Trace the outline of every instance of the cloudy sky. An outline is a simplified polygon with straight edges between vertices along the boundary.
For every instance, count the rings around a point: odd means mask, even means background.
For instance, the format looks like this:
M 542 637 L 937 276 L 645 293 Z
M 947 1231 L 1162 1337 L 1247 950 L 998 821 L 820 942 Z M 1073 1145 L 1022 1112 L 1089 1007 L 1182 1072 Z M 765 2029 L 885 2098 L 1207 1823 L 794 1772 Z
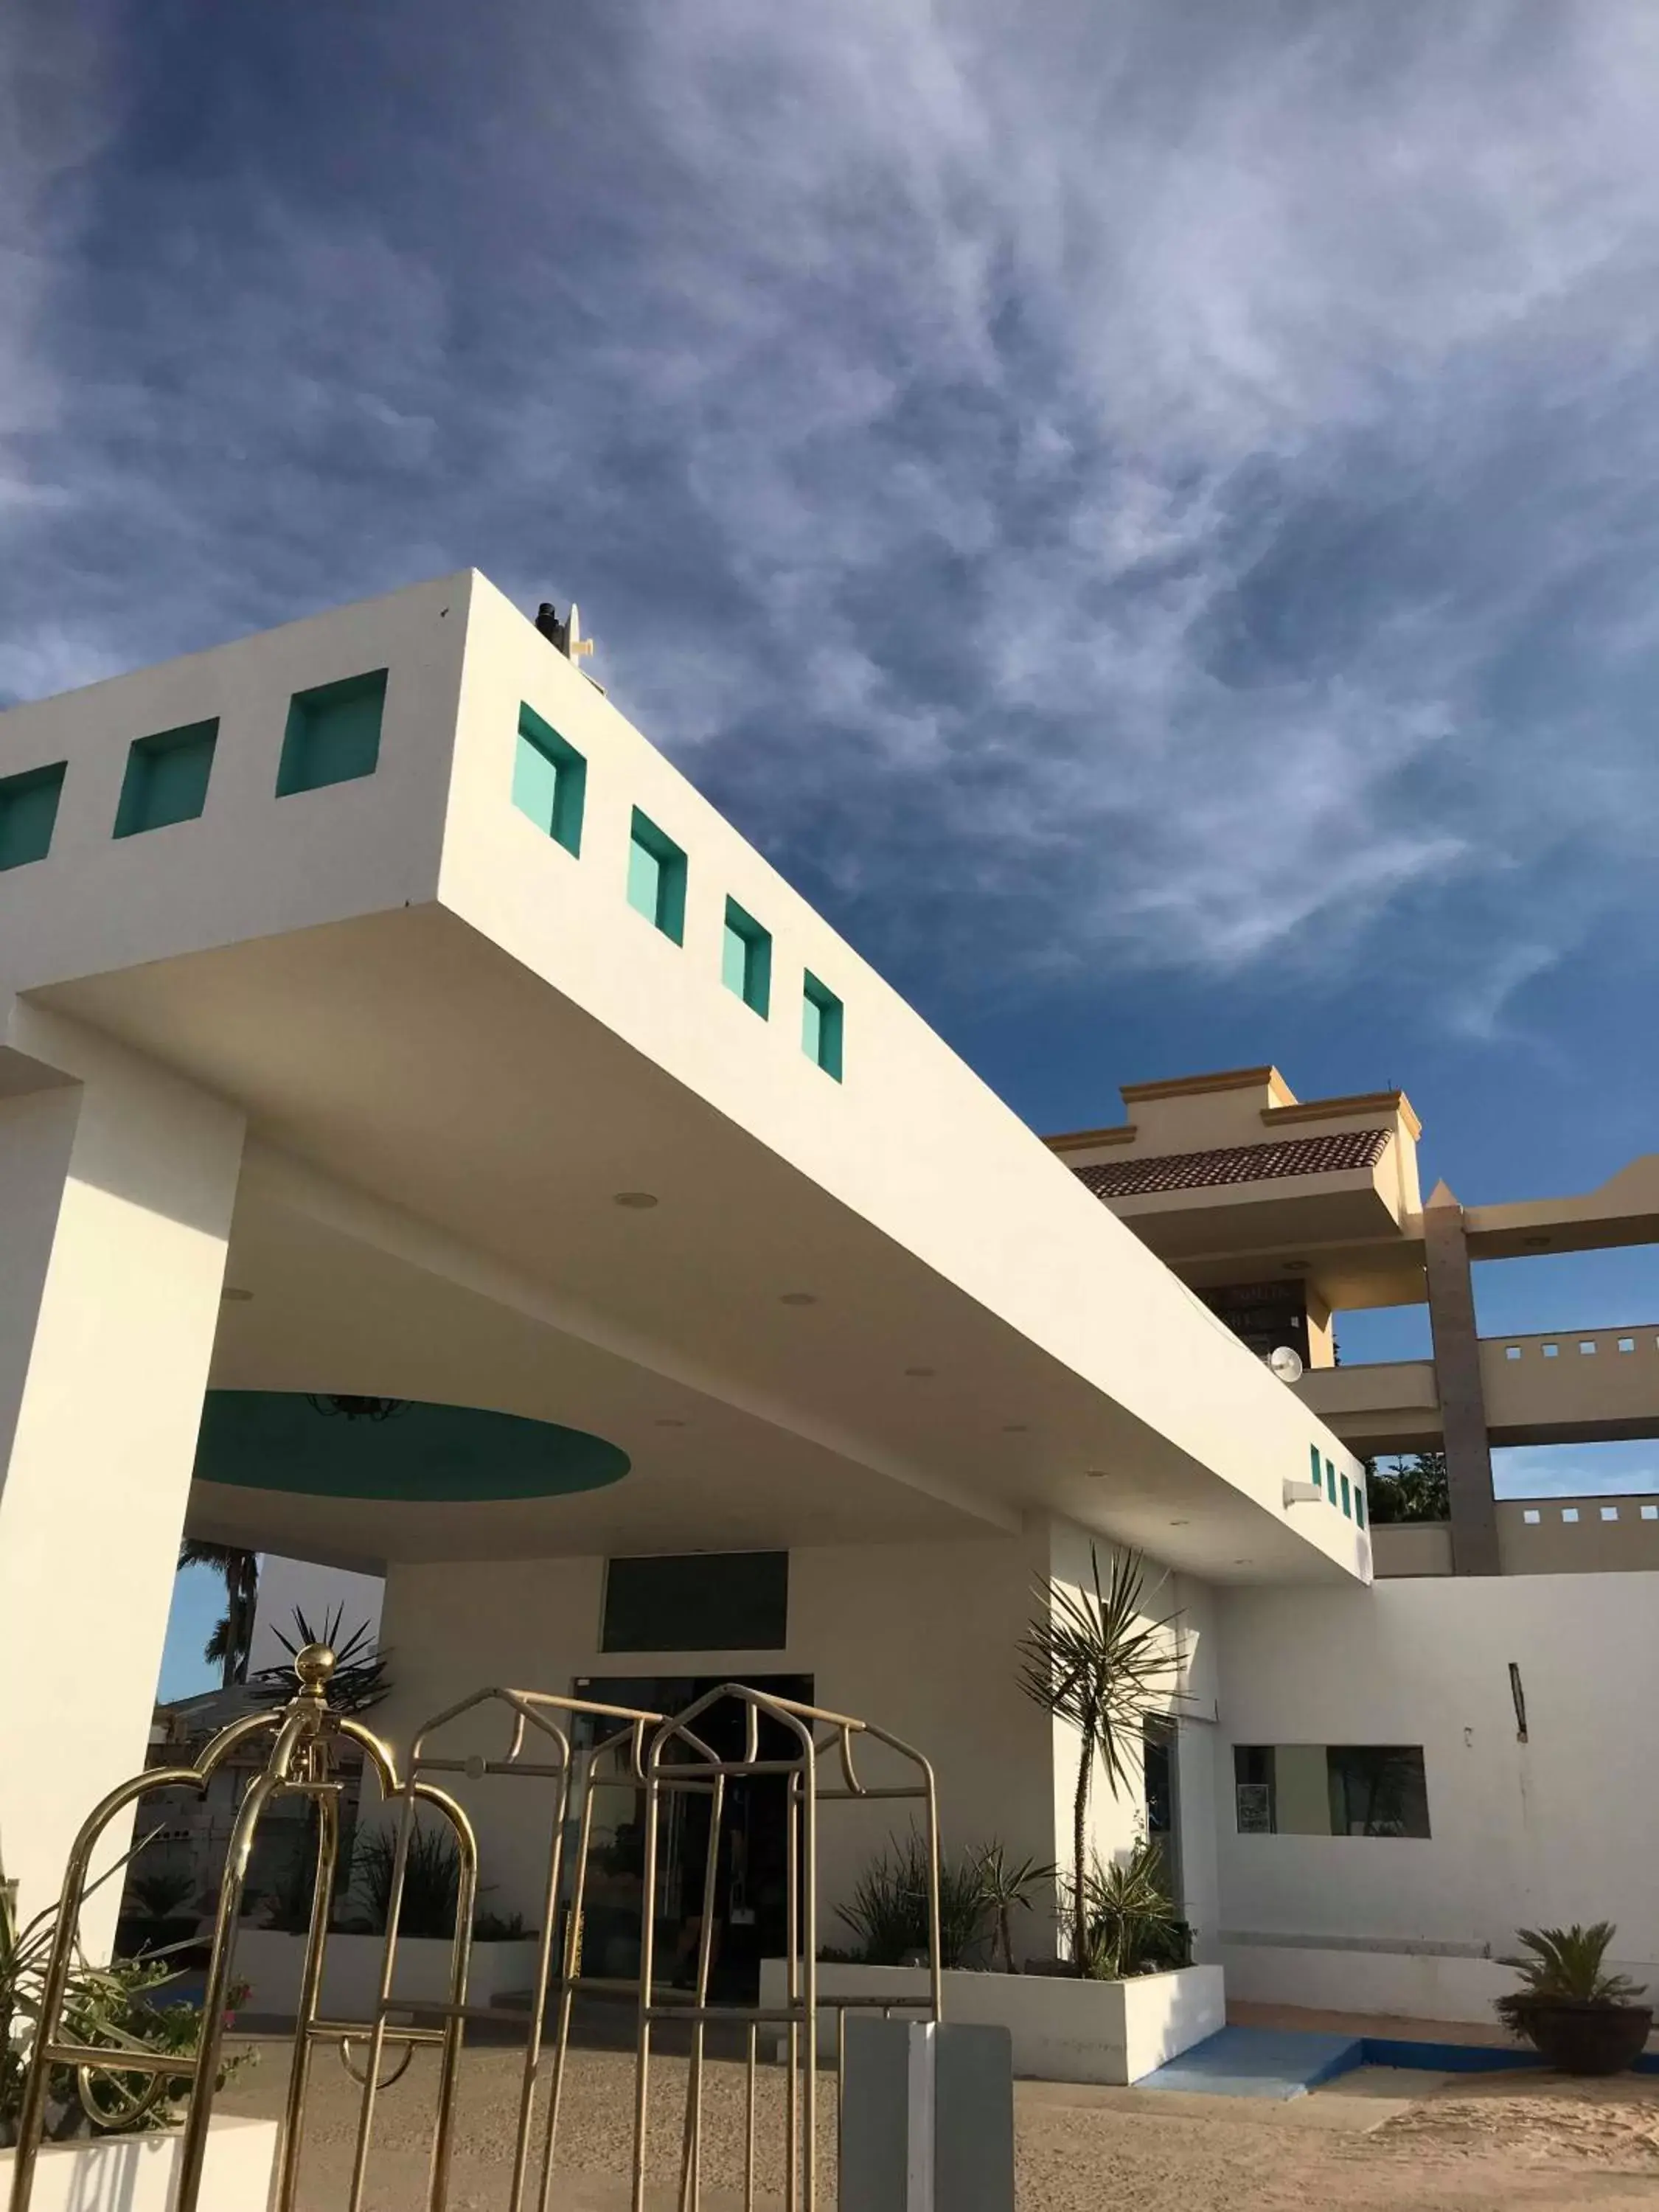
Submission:
M 1405 1084 L 1426 1121 L 1425 1160 L 1468 1201 L 1589 1185 L 1655 1141 L 1659 470 L 1659 15 L 1649 0 L 15 0 L 0 15 L 0 701 L 36 696 L 470 562 L 525 602 L 579 597 L 611 692 L 1040 1127 L 1113 1119 L 1118 1081 L 1273 1058 L 1303 1094 Z M 1492 1326 L 1659 1319 L 1644 1254 L 1482 1285 Z

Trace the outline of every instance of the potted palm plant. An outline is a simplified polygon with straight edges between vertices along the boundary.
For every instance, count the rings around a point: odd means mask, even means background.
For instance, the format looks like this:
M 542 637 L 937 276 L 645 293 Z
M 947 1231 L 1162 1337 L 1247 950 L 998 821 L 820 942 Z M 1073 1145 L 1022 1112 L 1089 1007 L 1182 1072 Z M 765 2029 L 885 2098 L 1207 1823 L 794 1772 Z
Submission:
M 1616 1929 L 1604 1922 L 1585 1926 L 1516 1931 L 1524 1954 L 1500 1961 L 1518 1973 L 1522 1986 L 1495 2001 L 1495 2010 L 1512 2033 L 1532 2043 L 1549 2066 L 1573 2075 L 1607 2075 L 1628 2069 L 1642 2052 L 1653 2024 L 1652 2008 L 1635 2002 L 1645 1992 L 1626 1976 L 1607 1971 L 1606 1956 Z

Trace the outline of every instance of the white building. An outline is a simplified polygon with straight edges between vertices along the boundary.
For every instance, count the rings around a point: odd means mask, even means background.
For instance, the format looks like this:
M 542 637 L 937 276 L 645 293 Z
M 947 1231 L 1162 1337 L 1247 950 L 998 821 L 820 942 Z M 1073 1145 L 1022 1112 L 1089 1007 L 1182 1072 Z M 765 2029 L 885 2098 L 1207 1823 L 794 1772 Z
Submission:
M 1626 1958 L 1659 1960 L 1659 1913 L 1643 1870 L 1659 1769 L 1638 1745 L 1659 1628 L 1636 1575 L 1373 1582 L 1362 1462 L 928 1029 L 558 652 L 482 578 L 467 572 L 0 717 L 0 1847 L 29 1905 L 55 1885 L 68 1836 L 94 1797 L 142 1762 L 179 1531 L 383 1576 L 397 1692 L 378 1717 L 392 1737 L 482 1683 L 647 1685 L 659 1704 L 710 1679 L 788 1680 L 914 1741 L 937 1763 L 947 1841 L 1066 1857 L 1073 1748 L 1018 1690 L 1017 1644 L 1045 1585 L 1086 1573 L 1091 1545 L 1135 1544 L 1168 1570 L 1191 1650 L 1175 1720 L 1173 1855 L 1201 1958 L 1223 1959 L 1243 1993 L 1420 2011 L 1462 2005 L 1518 1920 L 1617 1918 Z M 512 1818 L 478 1803 L 494 1905 L 534 1911 L 536 1869 Z M 872 1808 L 825 1838 L 832 1899 L 886 1833 Z M 1377 1747 L 1392 1748 L 1390 1834 L 1330 1832 L 1366 1820 Z M 1096 1844 L 1108 1853 L 1133 1835 L 1145 1807 L 1096 1793 Z M 1524 1670 L 1528 1740 L 1517 1743 L 1510 1660 Z

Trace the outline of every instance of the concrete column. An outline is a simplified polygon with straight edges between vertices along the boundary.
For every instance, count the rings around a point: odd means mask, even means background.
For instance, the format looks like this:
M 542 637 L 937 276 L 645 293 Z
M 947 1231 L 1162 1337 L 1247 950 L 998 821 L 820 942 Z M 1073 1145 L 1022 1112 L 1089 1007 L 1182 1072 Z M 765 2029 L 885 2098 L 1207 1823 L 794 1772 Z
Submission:
M 1495 1575 L 1501 1571 L 1491 1459 L 1469 1260 L 1462 1207 L 1443 1181 L 1431 1194 L 1424 1214 L 1426 1281 L 1437 1388 L 1442 1412 L 1449 1481 L 1454 1574 Z
M 0 1851 L 26 1917 L 52 1898 L 74 1829 L 105 1790 L 143 1765 L 218 1310 L 244 1130 L 241 1115 L 76 1024 L 15 1005 L 0 1050 Z M 83 1924 L 89 1950 L 108 1941 L 118 1899 L 118 1879 L 100 1893 Z

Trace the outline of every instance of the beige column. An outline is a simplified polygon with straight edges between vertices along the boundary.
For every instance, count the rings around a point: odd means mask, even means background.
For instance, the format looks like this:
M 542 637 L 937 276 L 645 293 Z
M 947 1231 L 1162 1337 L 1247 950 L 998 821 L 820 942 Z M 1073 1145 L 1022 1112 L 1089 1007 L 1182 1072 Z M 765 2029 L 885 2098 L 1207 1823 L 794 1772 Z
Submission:
M 240 1115 L 78 1025 L 14 1004 L 0 1051 L 0 1853 L 26 1916 L 54 1894 L 71 1834 L 100 1794 L 143 1765 L 218 1310 L 244 1131 Z M 83 1924 L 89 1948 L 108 1940 L 119 1880 L 100 1893 Z
M 1454 1574 L 1498 1574 L 1501 1571 L 1492 1468 L 1469 1260 L 1462 1207 L 1443 1182 L 1437 1184 L 1425 1209 L 1425 1268 L 1435 1367 L 1443 1418 L 1450 1506 Z

